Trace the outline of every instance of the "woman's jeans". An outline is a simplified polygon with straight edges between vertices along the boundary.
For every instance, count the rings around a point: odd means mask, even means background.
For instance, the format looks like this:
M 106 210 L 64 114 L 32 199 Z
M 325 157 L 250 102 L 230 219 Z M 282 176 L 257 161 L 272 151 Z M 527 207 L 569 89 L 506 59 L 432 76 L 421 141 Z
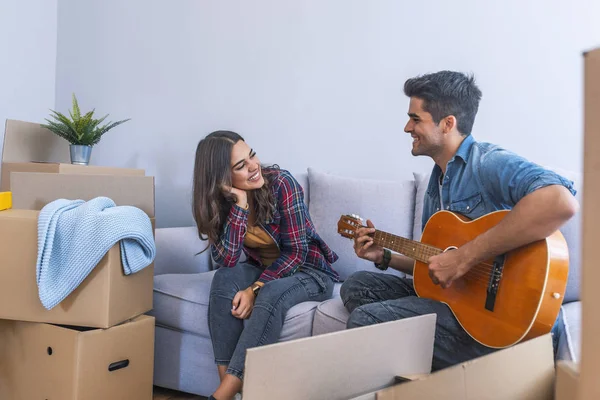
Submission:
M 268 282 L 261 288 L 255 301 L 251 316 L 245 321 L 231 315 L 233 299 L 237 292 L 246 289 L 260 277 L 262 270 L 247 263 L 241 263 L 233 268 L 220 267 L 216 272 L 212 282 L 209 305 L 209 327 L 216 364 L 229 366 L 226 372 L 242 379 L 247 349 L 264 345 L 276 343 L 279 339 L 287 311 L 295 305 L 307 301 L 324 301 L 331 297 L 334 285 L 332 280 L 325 274 L 315 269 L 301 268 L 293 275 Z

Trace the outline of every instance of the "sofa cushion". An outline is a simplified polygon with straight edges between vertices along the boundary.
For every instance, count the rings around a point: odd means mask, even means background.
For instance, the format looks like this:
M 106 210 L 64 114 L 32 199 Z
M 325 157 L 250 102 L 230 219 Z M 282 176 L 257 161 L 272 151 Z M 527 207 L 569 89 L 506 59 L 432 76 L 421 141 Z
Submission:
M 345 308 L 341 299 L 338 297 L 323 302 L 317 306 L 313 323 L 313 330 L 312 332 L 313 336 L 321 334 L 329 333 L 346 329 L 346 323 L 350 314 Z
M 431 171 L 426 173 L 413 173 L 415 180 L 416 192 L 415 205 L 415 210 L 413 232 L 413 236 L 414 240 L 420 240 L 422 233 L 422 219 L 424 202 L 424 198 L 429 182 Z
M 579 300 L 580 296 L 581 250 L 581 233 L 582 225 L 581 216 L 582 186 L 581 175 L 574 172 L 555 168 L 549 168 L 565 178 L 573 181 L 575 190 L 577 191 L 576 198 L 580 204 L 580 211 L 564 225 L 560 229 L 567 243 L 569 254 L 569 273 L 566 291 L 563 303 L 566 303 Z
M 370 219 L 378 229 L 411 239 L 413 230 L 415 190 L 414 181 L 410 179 L 395 181 L 389 181 L 370 179 L 363 179 L 335 176 L 309 168 L 308 172 L 310 191 L 310 213 L 318 233 L 338 255 L 340 259 L 332 266 L 344 281 L 353 273 L 360 270 L 378 271 L 372 263 L 357 257 L 353 249 L 353 241 L 340 236 L 337 231 L 337 224 L 341 216 L 347 214 L 358 214 L 365 219 Z M 398 275 L 404 275 L 397 271 L 392 271 Z
M 215 271 L 205 272 L 206 273 L 188 274 L 167 274 L 154 277 L 154 308 L 149 314 L 155 316 L 157 324 L 208 338 L 210 337 L 208 326 L 208 309 L 210 288 Z M 305 302 L 292 307 L 287 313 L 280 339 L 282 341 L 310 336 L 312 331 L 312 323 L 318 302 Z
M 190 273 L 205 272 L 211 269 L 210 251 L 206 251 L 200 254 L 196 254 L 207 248 L 208 242 L 199 239 L 196 226 L 182 227 L 160 228 L 155 230 L 155 234 L 156 256 L 154 262 L 154 274 L 157 275 L 173 273 Z
M 293 175 L 303 189 L 304 193 L 304 200 L 307 206 L 310 207 L 309 202 L 309 189 L 310 191 L 308 180 L 308 175 L 306 171 L 304 172 L 292 172 Z
M 216 271 L 192 274 L 167 274 L 154 277 L 154 307 L 151 313 L 155 316 L 157 324 L 196 334 L 205 337 L 210 337 L 208 326 L 208 313 L 209 295 L 212 279 Z
M 580 362 L 581 352 L 581 301 L 575 301 L 567 304 L 563 304 L 561 311 L 561 315 L 558 322 L 559 324 L 559 336 L 557 353 L 556 358 L 562 360 L 567 360 L 575 362 Z
M 210 396 L 219 385 L 219 379 L 213 352 L 211 339 L 202 337 L 186 332 L 157 325 L 155 331 L 154 362 L 154 372 L 153 383 L 157 386 L 168 388 L 204 396 Z

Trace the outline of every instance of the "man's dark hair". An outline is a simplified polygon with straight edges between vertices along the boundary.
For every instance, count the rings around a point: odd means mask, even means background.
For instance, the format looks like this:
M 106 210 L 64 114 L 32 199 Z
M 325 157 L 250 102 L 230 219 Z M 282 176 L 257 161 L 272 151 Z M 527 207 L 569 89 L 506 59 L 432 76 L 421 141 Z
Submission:
M 458 131 L 465 136 L 470 134 L 474 123 L 482 93 L 475 83 L 475 78 L 458 72 L 448 71 L 442 71 L 415 77 L 407 80 L 404 86 L 405 96 L 418 98 L 423 100 L 423 108 L 432 115 L 433 120 L 437 124 L 445 117 L 452 115 L 456 118 Z

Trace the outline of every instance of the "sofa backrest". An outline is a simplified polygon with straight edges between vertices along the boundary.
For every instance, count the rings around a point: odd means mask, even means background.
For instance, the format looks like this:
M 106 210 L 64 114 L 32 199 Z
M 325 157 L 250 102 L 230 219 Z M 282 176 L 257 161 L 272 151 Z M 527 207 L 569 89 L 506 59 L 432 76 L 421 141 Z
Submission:
M 156 256 L 154 262 L 154 274 L 159 275 L 173 273 L 197 273 L 210 271 L 212 264 L 210 257 L 210 250 L 202 251 L 207 247 L 208 242 L 199 239 L 196 226 L 187 226 L 185 227 L 178 227 L 160 228 L 155 230 Z
M 304 200 L 308 207 L 310 207 L 309 203 L 310 199 L 310 186 L 308 180 L 308 174 L 306 171 L 297 173 L 289 171 L 293 174 L 294 177 L 302 187 L 304 192 Z
M 559 229 L 566 240 L 569 252 L 569 273 L 566 292 L 563 301 L 565 303 L 580 300 L 581 260 L 581 239 L 582 233 L 581 214 L 583 194 L 582 192 L 583 184 L 581 175 L 577 173 L 556 168 L 549 168 L 574 182 L 574 187 L 577 192 L 576 197 L 580 205 L 580 209 L 578 213 Z
M 429 173 L 413 173 L 413 179 L 390 181 L 374 179 L 360 179 L 329 174 L 309 168 L 307 172 L 292 172 L 304 190 L 305 200 L 318 233 L 338 255 L 339 259 L 332 267 L 345 279 L 358 270 L 378 271 L 373 264 L 357 257 L 354 252 L 352 241 L 337 234 L 337 223 L 342 214 L 357 214 L 364 218 L 371 219 L 377 228 L 403 237 L 420 240 L 423 199 L 429 179 Z M 206 271 L 213 268 L 208 251 L 196 256 L 195 253 L 203 249 L 207 244 L 198 239 L 195 227 L 156 229 L 157 255 L 155 262 L 155 273 L 189 273 Z M 560 229 L 569 247 L 570 267 L 564 303 L 579 300 L 580 286 L 581 239 L 581 215 L 579 213 Z M 582 200 L 582 183 L 579 175 L 569 171 L 552 169 L 574 182 L 578 201 Z M 387 270 L 401 276 L 400 272 Z
M 377 229 L 381 230 L 411 239 L 413 230 L 414 216 L 415 192 L 414 180 L 408 179 L 393 181 L 374 179 L 359 179 L 348 176 L 335 175 L 308 168 L 309 199 L 308 204 L 310 214 L 318 233 L 325 241 L 339 256 L 339 260 L 332 266 L 344 280 L 358 270 L 378 271 L 372 263 L 357 257 L 353 248 L 353 241 L 343 237 L 337 232 L 338 221 L 343 214 L 357 214 L 366 219 L 371 219 Z M 388 270 L 397 275 L 404 275 L 394 270 Z

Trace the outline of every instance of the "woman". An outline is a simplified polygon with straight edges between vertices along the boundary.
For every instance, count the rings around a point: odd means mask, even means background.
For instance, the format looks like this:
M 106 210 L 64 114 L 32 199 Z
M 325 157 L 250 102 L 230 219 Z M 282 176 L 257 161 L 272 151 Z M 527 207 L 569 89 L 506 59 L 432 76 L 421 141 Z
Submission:
M 240 135 L 229 131 L 215 131 L 202 140 L 197 147 L 194 173 L 193 212 L 200 238 L 209 241 L 213 260 L 221 266 L 216 272 L 212 282 L 209 305 L 209 328 L 221 383 L 211 398 L 219 400 L 230 399 L 241 391 L 246 349 L 278 342 L 287 310 L 295 305 L 307 301 L 323 301 L 331 297 L 334 283 L 339 281 L 339 275 L 330 266 L 339 258 L 317 234 L 304 202 L 303 189 L 289 172 L 275 167 L 262 167 L 255 151 L 248 146 Z M 246 255 L 248 262 L 237 264 L 242 252 Z

